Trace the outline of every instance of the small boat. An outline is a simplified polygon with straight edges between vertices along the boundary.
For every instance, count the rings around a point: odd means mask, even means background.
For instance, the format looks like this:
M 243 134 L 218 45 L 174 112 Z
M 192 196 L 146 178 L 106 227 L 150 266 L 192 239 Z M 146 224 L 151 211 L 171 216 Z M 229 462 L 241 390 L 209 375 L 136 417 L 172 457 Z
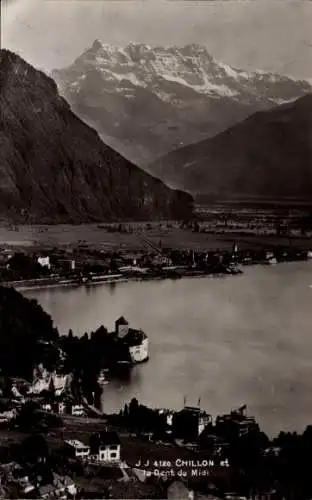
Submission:
M 269 265 L 276 265 L 277 263 L 277 259 L 275 257 L 271 257 L 271 258 L 265 260 L 264 263 L 264 264 Z
M 277 264 L 277 259 L 274 257 L 273 257 L 269 259 L 268 262 L 270 265 L 274 265 Z

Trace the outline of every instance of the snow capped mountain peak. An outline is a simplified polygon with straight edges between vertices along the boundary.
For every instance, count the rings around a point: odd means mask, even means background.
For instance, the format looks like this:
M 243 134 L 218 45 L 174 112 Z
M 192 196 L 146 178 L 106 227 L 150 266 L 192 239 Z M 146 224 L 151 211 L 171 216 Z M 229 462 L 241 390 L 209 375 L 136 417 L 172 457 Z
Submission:
M 94 70 L 100 73 L 104 86 L 109 82 L 115 82 L 119 94 L 125 87 L 129 98 L 129 85 L 124 86 L 127 80 L 131 87 L 147 88 L 165 102 L 174 102 L 178 105 L 180 100 L 176 92 L 179 85 L 199 94 L 216 98 L 227 97 L 245 104 L 255 101 L 263 100 L 268 103 L 277 104 L 301 96 L 293 92 L 294 88 L 298 88 L 299 83 L 291 79 L 263 71 L 248 72 L 233 67 L 217 60 L 209 54 L 206 46 L 193 43 L 180 47 L 172 45 L 165 47 L 133 42 L 124 47 L 106 44 L 96 38 L 91 48 L 81 55 L 75 62 L 86 74 L 87 70 Z M 311 87 L 307 82 L 303 82 L 301 86 L 307 92 L 312 91 Z
M 152 46 L 143 43 L 131 42 L 125 47 L 106 44 L 97 38 L 90 49 L 85 52 L 77 59 L 72 67 L 78 77 L 75 82 L 71 82 L 76 91 L 82 74 L 87 74 L 89 70 L 94 70 L 100 74 L 104 87 L 111 86 L 115 81 L 115 90 L 120 93 L 126 88 L 128 97 L 132 97 L 132 93 L 128 91 L 134 87 L 147 88 L 163 101 L 184 105 L 179 96 L 178 87 L 183 87 L 198 94 L 216 98 L 227 97 L 246 105 L 255 102 L 261 101 L 273 104 L 291 100 L 302 95 L 302 91 L 311 92 L 311 85 L 306 82 L 296 82 L 291 79 L 263 71 L 247 72 L 233 67 L 217 60 L 209 54 L 207 47 L 194 43 L 182 47 L 172 46 L 165 47 L 159 46 Z
M 102 43 L 99 39 L 95 39 L 95 40 L 92 45 L 91 49 L 92 51 L 96 51 L 102 48 Z
M 209 52 L 206 46 L 191 44 L 180 47 L 174 45 L 166 46 L 153 46 L 143 43 L 132 42 L 124 47 L 108 44 L 96 39 L 91 47 L 79 56 L 70 67 L 53 72 L 62 93 L 76 110 L 80 110 L 85 118 L 89 116 L 93 119 L 96 127 L 101 122 L 100 131 L 111 144 L 136 163 L 141 164 L 143 155 L 145 161 L 180 146 L 181 141 L 185 144 L 206 138 L 223 130 L 253 113 L 283 103 L 289 102 L 305 94 L 312 92 L 311 84 L 260 70 L 251 72 L 236 68 L 214 58 Z
M 131 41 L 126 48 L 130 49 L 136 49 L 142 51 L 148 51 L 152 50 L 152 47 L 150 45 L 136 42 L 132 41 Z

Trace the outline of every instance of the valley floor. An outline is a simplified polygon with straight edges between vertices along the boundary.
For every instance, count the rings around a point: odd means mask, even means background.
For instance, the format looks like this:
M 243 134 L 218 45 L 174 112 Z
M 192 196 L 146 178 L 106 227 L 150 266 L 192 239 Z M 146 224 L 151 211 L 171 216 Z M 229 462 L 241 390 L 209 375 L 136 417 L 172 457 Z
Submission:
M 259 249 L 266 247 L 281 245 L 287 247 L 291 246 L 302 249 L 312 249 L 312 234 L 304 237 L 298 235 L 284 236 L 278 236 L 271 233 L 265 234 L 261 231 L 249 231 L 227 228 L 211 228 L 207 231 L 196 232 L 189 228 L 182 228 L 176 223 L 163 223 L 160 228 L 160 222 L 147 224 L 143 223 L 132 224 L 134 228 L 130 233 L 116 230 L 111 231 L 103 224 L 23 226 L 0 227 L 0 247 L 12 247 L 16 250 L 47 249 L 58 247 L 76 249 L 92 248 L 105 251 L 150 251 L 153 246 L 159 247 L 160 242 L 163 249 L 230 250 L 234 241 L 238 242 L 241 249 Z

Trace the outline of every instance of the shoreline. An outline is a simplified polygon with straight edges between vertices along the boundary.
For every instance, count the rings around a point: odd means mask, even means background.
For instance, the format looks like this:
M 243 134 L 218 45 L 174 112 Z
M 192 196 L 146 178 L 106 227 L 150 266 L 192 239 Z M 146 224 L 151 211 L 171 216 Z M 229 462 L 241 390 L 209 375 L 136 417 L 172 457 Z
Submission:
M 168 276 L 164 275 L 143 277 L 127 276 L 109 279 L 97 280 L 85 282 L 78 282 L 69 279 L 67 283 L 63 280 L 58 282 L 48 278 L 41 278 L 34 280 L 25 280 L 5 282 L 0 283 L 3 286 L 8 287 L 12 287 L 19 291 L 28 291 L 36 289 L 43 289 L 56 288 L 71 287 L 75 288 L 82 287 L 86 287 L 109 284 L 110 285 L 120 283 L 151 281 L 159 281 L 169 279 L 174 280 L 194 278 L 224 278 L 232 276 L 238 276 L 244 274 L 244 271 L 240 267 L 254 267 L 256 266 L 273 267 L 277 265 L 294 262 L 298 262 L 298 260 L 290 260 L 273 263 L 273 264 L 267 262 L 257 262 L 250 264 L 240 266 L 236 272 L 217 272 L 205 273 L 196 272 L 188 274 L 183 274 L 176 276 Z M 308 262 L 312 259 L 301 259 L 305 262 Z
M 27 291 L 35 289 L 64 288 L 62 287 L 76 287 L 74 288 L 102 285 L 108 284 L 109 285 L 119 283 L 135 282 L 152 281 L 159 281 L 169 279 L 173 280 L 195 278 L 199 279 L 202 278 L 224 278 L 230 276 L 236 276 L 244 273 L 243 272 L 235 274 L 225 273 L 197 274 L 180 276 L 175 278 L 163 276 L 146 278 L 132 277 L 117 279 L 107 280 L 85 283 L 76 283 L 72 282 L 66 283 L 59 283 L 27 285 L 23 286 L 20 282 L 4 282 L 0 285 L 7 287 L 12 287 L 19 291 Z

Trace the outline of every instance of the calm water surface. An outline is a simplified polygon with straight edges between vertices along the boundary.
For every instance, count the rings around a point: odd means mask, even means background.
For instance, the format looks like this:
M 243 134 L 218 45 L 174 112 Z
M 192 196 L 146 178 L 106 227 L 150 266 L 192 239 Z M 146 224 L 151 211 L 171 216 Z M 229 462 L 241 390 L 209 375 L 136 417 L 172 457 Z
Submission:
M 113 286 L 99 285 L 92 287 L 40 289 L 24 292 L 26 296 L 36 298 L 50 315 L 61 332 L 66 332 L 71 328 L 80 335 L 103 324 L 111 330 L 117 317 L 124 315 L 132 326 L 144 329 L 150 338 L 150 362 L 134 367 L 129 382 L 112 381 L 104 388 L 103 405 L 105 411 L 118 410 L 133 397 L 150 406 L 181 408 L 184 394 L 189 404 L 195 404 L 201 396 L 201 406 L 214 415 L 246 403 L 250 413 L 256 416 L 263 430 L 271 435 L 281 430 L 301 430 L 312 421 L 312 326 L 311 317 L 312 295 L 312 263 L 300 262 L 274 266 L 245 268 L 242 276 L 229 277 L 121 283 Z

